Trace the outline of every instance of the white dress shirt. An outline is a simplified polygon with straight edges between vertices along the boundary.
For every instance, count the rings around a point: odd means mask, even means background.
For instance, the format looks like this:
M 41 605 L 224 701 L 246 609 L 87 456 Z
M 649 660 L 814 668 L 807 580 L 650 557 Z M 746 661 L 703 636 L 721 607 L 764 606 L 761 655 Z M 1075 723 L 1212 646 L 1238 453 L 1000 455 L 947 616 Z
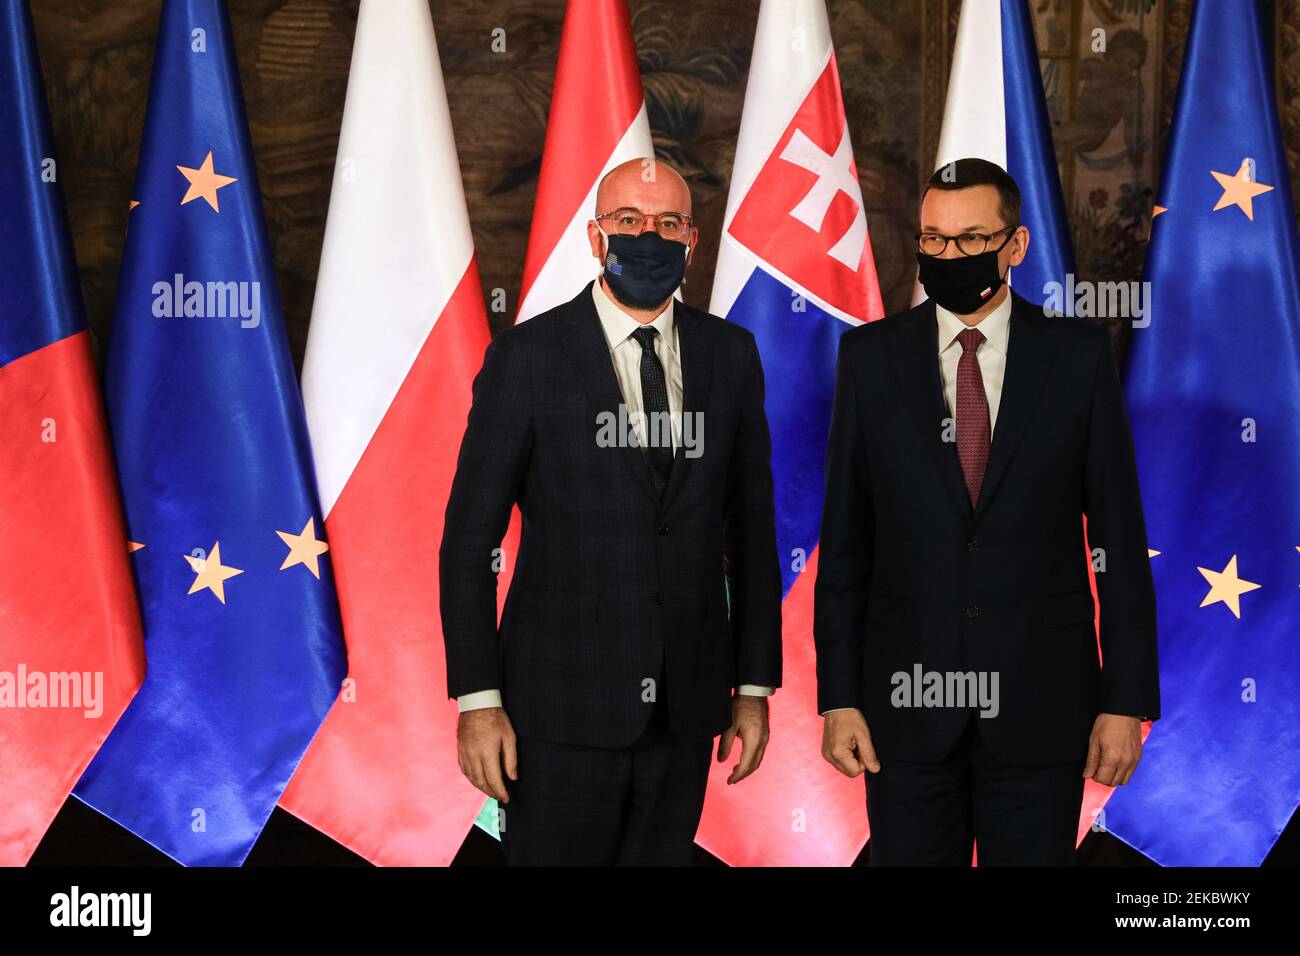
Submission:
M 978 328 L 985 338 L 976 352 L 989 410 L 990 436 L 995 427 L 1005 375 L 1012 301 L 1009 290 L 1006 297 L 993 311 L 974 326 L 968 326 L 955 314 L 935 304 L 938 331 L 937 345 L 943 391 L 949 414 L 956 418 L 956 382 L 958 364 L 964 349 L 956 337 L 967 328 Z M 834 708 L 823 713 L 828 713 L 849 708 Z
M 644 326 L 610 299 L 597 278 L 592 287 L 592 295 L 627 411 L 642 447 L 647 447 L 646 422 L 641 414 L 643 410 L 640 369 L 643 348 L 632 334 Z M 670 298 L 667 307 L 649 324 L 660 332 L 655 338 L 655 351 L 664 370 L 667 387 L 673 449 L 681 448 L 682 370 L 674 314 L 674 300 Z M 459 712 L 503 705 L 499 689 L 488 689 L 457 697 Z M 770 687 L 744 684 L 737 687 L 737 694 L 749 696 L 771 696 L 775 689 Z
M 598 278 L 593 284 L 592 295 L 610 353 L 616 375 L 628 414 L 642 448 L 648 447 L 642 393 L 640 369 L 643 349 L 632 334 L 644 326 L 617 305 L 603 289 Z M 674 317 L 674 300 L 670 298 L 667 307 L 649 324 L 659 332 L 655 337 L 655 351 L 665 373 L 674 453 L 681 445 L 682 397 L 683 393 L 681 363 Z
M 991 436 L 996 424 L 1005 372 L 1009 338 L 1012 301 L 1009 289 L 1003 302 L 974 326 L 986 337 L 976 353 L 988 405 Z M 940 367 L 945 399 L 949 412 L 956 419 L 956 382 L 958 364 L 964 349 L 956 337 L 969 327 L 957 316 L 935 303 Z

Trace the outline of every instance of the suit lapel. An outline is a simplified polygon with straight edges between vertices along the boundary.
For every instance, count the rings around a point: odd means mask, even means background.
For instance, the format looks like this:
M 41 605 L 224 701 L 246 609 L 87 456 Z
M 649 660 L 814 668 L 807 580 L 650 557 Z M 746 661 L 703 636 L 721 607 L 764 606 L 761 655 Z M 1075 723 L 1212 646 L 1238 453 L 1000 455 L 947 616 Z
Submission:
M 569 328 L 564 340 L 564 348 L 591 403 L 594 413 L 591 421 L 593 442 L 596 428 L 596 413 L 609 412 L 616 414 L 624 402 L 612 361 L 609 349 L 592 296 L 592 284 L 588 283 L 581 293 L 570 302 Z M 646 459 L 640 448 L 620 441 L 618 450 L 639 483 L 652 500 L 658 501 L 658 495 L 651 480 Z
M 682 429 L 685 434 L 687 418 L 697 413 L 703 422 L 711 387 L 712 330 L 709 325 L 710 319 L 679 301 L 674 304 L 674 323 L 676 327 L 683 382 L 682 413 Z M 685 481 L 692 459 L 685 456 L 684 448 L 678 447 L 675 453 L 671 475 L 663 497 L 663 510 L 667 510 Z M 705 427 L 695 433 L 702 453 L 708 440 Z
M 1044 327 L 1046 320 L 1031 304 L 1012 293 L 1013 300 L 1006 367 L 997 420 L 990 447 L 990 453 L 974 517 L 979 522 L 1009 465 L 1038 404 L 1049 373 L 1054 355 L 1054 346 Z
M 937 344 L 938 332 L 933 300 L 927 300 L 915 312 L 911 321 L 906 323 L 893 344 L 893 358 L 901 388 L 915 424 L 922 434 L 934 464 L 941 472 L 950 499 L 964 517 L 970 515 L 970 504 L 956 451 L 955 441 L 944 441 L 944 420 L 952 417 L 944 399 Z

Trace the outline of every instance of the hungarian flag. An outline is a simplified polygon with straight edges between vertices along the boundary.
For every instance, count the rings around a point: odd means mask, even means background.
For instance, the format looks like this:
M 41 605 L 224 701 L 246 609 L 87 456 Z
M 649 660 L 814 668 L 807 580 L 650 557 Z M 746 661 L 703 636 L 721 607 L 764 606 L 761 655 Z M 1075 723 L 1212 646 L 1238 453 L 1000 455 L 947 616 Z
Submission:
M 7 133 L 0 141 L 0 281 L 0 633 L 0 867 L 26 864 L 80 775 L 141 684 L 145 660 L 123 522 L 71 242 L 68 235 L 51 130 L 27 3 L 9 2 L 0 9 L 0 125 Z
M 593 217 L 597 186 L 604 173 L 624 161 L 654 154 L 626 0 L 571 0 L 566 9 L 523 278 L 518 322 L 570 300 L 600 269 L 591 253 L 585 225 Z
M 457 705 L 448 699 L 438 597 L 438 551 L 456 458 L 471 402 L 471 386 L 490 338 L 434 31 L 426 0 L 364 0 L 360 8 L 335 174 L 303 373 L 304 397 L 348 649 L 349 671 L 341 694 L 280 801 L 284 808 L 377 865 L 446 865 L 455 856 L 485 799 L 459 771 L 456 749 Z
M 848 329 L 884 314 L 824 0 L 764 0 L 760 10 L 710 310 L 750 329 L 758 342 L 766 380 L 766 411 L 771 433 L 778 552 L 783 581 L 783 649 L 787 682 L 771 700 L 772 737 L 759 772 L 736 786 L 725 785 L 731 767 L 715 763 L 697 843 L 733 865 L 848 865 L 859 854 L 867 835 L 863 781 L 846 779 L 820 757 L 822 721 L 817 712 L 812 610 L 824 486 L 824 458 L 830 423 L 839 336 Z

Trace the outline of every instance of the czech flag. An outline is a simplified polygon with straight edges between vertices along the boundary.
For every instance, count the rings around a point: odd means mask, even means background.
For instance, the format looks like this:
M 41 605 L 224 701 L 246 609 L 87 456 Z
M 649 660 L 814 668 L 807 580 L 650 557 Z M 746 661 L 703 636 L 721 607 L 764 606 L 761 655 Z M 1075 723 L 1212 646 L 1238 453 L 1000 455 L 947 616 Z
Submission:
M 1006 170 L 1016 180 L 1022 195 L 1021 219 L 1031 235 L 1026 259 L 1011 272 L 1009 282 L 1022 297 L 1040 306 L 1049 296 L 1048 283 L 1060 283 L 1063 289 L 1076 269 L 1044 93 L 1032 21 L 1026 0 L 963 0 L 955 45 L 935 169 L 964 157 L 985 158 Z M 918 283 L 915 302 L 926 298 Z
M 125 532 L 71 241 L 67 229 L 54 146 L 28 6 L 24 0 L 4 0 L 0 5 L 0 141 L 0 267 L 0 629 L 0 867 L 25 865 L 81 774 L 144 678 L 145 660 Z
M 1066 314 L 1074 314 L 1075 261 L 1044 93 L 1032 19 L 1025 0 L 965 0 L 960 17 L 935 169 L 961 158 L 978 157 L 998 164 L 1016 180 L 1022 194 L 1021 221 L 1029 230 L 1030 242 L 1025 260 L 1011 271 L 1008 282 L 1020 296 L 1035 304 L 1056 308 Z M 1114 789 L 1088 779 L 1080 813 L 1077 842 L 1098 826 L 1097 816 Z M 918 283 L 914 301 L 926 298 Z M 1090 569 L 1091 590 L 1096 598 L 1095 577 Z M 1084 557 L 1092 568 L 1091 551 Z M 990 69 L 990 64 L 1000 64 L 1002 69 Z

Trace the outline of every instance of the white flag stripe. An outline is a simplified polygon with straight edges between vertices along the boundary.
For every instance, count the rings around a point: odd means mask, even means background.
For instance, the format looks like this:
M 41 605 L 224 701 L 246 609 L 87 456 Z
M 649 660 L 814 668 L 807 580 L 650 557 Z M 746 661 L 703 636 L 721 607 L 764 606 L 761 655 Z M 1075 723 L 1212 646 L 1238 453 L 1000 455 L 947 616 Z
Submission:
M 655 156 L 646 109 L 644 103 L 608 159 L 539 272 L 521 305 L 517 321 L 523 321 L 570 300 L 577 290 L 599 273 L 600 265 L 592 255 L 585 225 L 594 216 L 597 187 L 601 178 L 617 165 L 630 159 Z
M 434 32 L 426 0 L 365 0 L 360 9 L 320 267 L 303 370 L 303 390 L 323 512 L 328 515 L 472 258 L 472 239 Z
M 833 50 L 825 10 L 825 0 L 789 0 L 781 3 L 763 3 L 760 9 L 744 102 L 766 104 L 764 110 L 743 110 L 724 223 L 729 225 L 740 202 L 793 117 L 824 70 Z M 791 57 L 790 50 L 797 44 L 810 51 L 808 56 Z
M 995 163 L 1005 170 L 1007 159 L 1000 0 L 965 0 L 960 17 L 948 87 L 940 139 L 934 169 L 961 158 L 978 157 Z
M 753 257 L 732 239 L 727 230 L 738 208 L 767 159 L 829 61 L 833 51 L 824 0 L 789 0 L 777 3 L 764 2 L 760 8 L 744 103 L 764 103 L 765 108 L 743 110 L 711 297 L 710 312 L 725 317 L 756 266 Z M 808 50 L 808 55 L 791 57 L 791 50 Z
M 951 68 L 939 143 L 933 168 L 937 169 L 955 160 L 970 157 L 984 158 L 1006 169 L 1007 157 L 1001 16 L 1000 0 L 965 0 L 960 17 Z M 926 295 L 918 279 L 914 284 L 912 305 L 925 301 Z

